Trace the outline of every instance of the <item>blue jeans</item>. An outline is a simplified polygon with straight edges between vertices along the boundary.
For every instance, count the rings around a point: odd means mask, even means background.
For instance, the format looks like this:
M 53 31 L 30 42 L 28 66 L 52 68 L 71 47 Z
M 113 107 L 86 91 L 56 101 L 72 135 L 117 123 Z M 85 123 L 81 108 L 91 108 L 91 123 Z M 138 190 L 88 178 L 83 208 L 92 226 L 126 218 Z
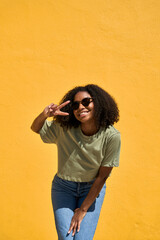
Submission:
M 88 182 L 75 182 L 64 180 L 55 175 L 55 176 L 52 182 L 52 189 L 51 193 L 53 209 L 54 213 L 56 227 L 58 235 L 58 240 L 92 240 L 94 236 L 100 213 L 105 194 L 106 187 L 105 183 L 101 191 L 93 203 L 88 210 L 87 213 L 81 223 L 80 227 L 80 231 L 73 236 L 72 237 L 72 233 L 67 234 L 70 226 L 71 220 L 74 214 L 74 209 L 79 208 L 86 197 L 94 181 Z

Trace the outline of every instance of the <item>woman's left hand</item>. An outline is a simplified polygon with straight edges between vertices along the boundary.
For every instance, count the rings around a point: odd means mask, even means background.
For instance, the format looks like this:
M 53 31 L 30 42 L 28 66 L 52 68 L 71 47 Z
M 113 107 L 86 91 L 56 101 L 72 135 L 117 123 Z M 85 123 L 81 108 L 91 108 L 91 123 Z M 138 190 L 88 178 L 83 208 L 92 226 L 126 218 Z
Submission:
M 86 214 L 87 213 L 83 211 L 79 208 L 77 208 L 76 210 L 75 208 L 74 215 L 72 218 L 70 226 L 68 233 L 69 235 L 71 231 L 73 231 L 72 234 L 72 236 L 74 236 L 77 230 L 78 233 L 80 229 L 80 226 L 81 222 Z

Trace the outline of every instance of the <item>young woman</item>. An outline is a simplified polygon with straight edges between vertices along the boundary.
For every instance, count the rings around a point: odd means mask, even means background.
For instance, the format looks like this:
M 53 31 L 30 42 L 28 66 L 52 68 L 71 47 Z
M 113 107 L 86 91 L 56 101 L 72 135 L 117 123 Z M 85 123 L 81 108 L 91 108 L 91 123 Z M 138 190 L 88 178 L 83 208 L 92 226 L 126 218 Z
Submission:
M 95 232 L 106 189 L 105 181 L 110 175 L 113 167 L 119 166 L 120 142 L 120 132 L 114 128 L 113 124 L 119 120 L 119 111 L 116 103 L 112 97 L 105 91 L 96 85 L 91 84 L 89 85 L 77 87 L 69 91 L 62 99 L 59 106 L 52 103 L 44 109 L 42 113 L 35 119 L 31 127 L 34 132 L 39 133 L 42 139 L 46 143 L 53 143 L 57 144 L 58 152 L 58 170 L 52 182 L 52 202 L 58 236 L 58 240 L 92 240 Z M 46 118 L 53 116 L 53 121 L 49 122 Z

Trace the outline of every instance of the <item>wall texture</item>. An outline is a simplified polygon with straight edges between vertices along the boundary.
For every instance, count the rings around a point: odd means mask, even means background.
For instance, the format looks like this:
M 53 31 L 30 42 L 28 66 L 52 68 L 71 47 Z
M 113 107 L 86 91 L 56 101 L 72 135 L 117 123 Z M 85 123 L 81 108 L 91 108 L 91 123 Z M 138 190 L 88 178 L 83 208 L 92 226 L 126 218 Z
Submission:
M 159 77 L 160 50 L 159 46 L 160 36 L 160 2 L 156 0 L 97 0 L 93 1 L 89 0 L 76 1 L 72 0 L 49 0 L 45 1 L 39 0 L 0 0 L 0 7 L 0 99 L 1 103 L 0 128 L 1 165 L 0 170 L 1 175 L 0 220 L 0 240 L 52 240 L 57 239 L 54 224 L 50 194 L 51 182 L 57 168 L 57 154 L 55 146 L 42 143 L 38 135 L 30 131 L 30 126 L 34 118 L 42 111 L 44 107 L 52 102 L 57 103 L 69 89 L 75 86 L 90 83 L 98 84 L 114 96 L 119 105 L 121 117 L 119 123 L 114 126 L 120 130 L 122 137 L 121 163 L 119 168 L 114 169 L 111 178 L 107 180 L 107 191 L 100 219 L 94 240 L 160 240 L 160 209 L 159 205 L 160 199 L 159 184 L 160 180 L 159 141 L 159 124 L 160 120 L 159 107 L 159 92 L 160 88 Z

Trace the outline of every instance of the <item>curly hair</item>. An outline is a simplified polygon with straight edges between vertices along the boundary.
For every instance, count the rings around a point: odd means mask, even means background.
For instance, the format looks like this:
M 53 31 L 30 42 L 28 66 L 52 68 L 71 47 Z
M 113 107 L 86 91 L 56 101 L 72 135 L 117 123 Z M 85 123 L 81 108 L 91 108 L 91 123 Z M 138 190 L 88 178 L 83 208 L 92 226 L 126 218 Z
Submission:
M 67 92 L 60 102 L 60 104 L 64 103 L 65 101 L 70 100 L 70 103 L 61 109 L 61 111 L 67 112 L 70 114 L 67 116 L 55 116 L 54 119 L 57 122 L 63 127 L 71 128 L 72 127 L 77 127 L 82 123 L 76 119 L 73 112 L 72 108 L 72 104 L 74 100 L 75 95 L 79 92 L 81 91 L 85 91 L 89 93 L 93 99 L 95 112 L 95 115 L 94 115 L 97 127 L 101 127 L 108 128 L 109 126 L 114 124 L 114 123 L 119 121 L 119 110 L 117 104 L 112 96 L 109 94 L 104 90 L 97 85 L 92 84 L 88 84 L 90 85 L 76 87 L 71 90 Z

